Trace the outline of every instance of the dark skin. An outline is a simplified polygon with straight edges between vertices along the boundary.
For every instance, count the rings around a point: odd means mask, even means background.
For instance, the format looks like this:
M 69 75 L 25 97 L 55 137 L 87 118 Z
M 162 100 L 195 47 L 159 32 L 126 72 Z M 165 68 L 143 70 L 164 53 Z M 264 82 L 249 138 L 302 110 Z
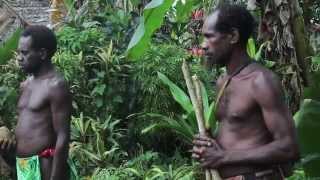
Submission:
M 285 163 L 294 161 L 299 158 L 297 139 L 292 117 L 285 102 L 280 81 L 271 71 L 258 64 L 253 63 L 244 68 L 240 73 L 233 77 L 221 98 L 216 113 L 216 117 L 219 121 L 218 131 L 214 138 L 201 136 L 197 135 L 194 139 L 193 144 L 193 157 L 200 162 L 202 167 L 216 169 L 224 176 L 233 175 L 237 175 L 235 173 L 249 170 L 253 167 L 268 167 L 268 165 Z M 246 51 L 246 47 L 240 41 L 239 31 L 235 28 L 229 33 L 223 33 L 215 31 L 219 11 L 216 11 L 206 19 L 203 29 L 204 38 L 205 38 L 203 46 L 208 62 L 209 67 L 215 64 L 226 67 L 227 73 L 218 78 L 217 85 L 218 91 L 228 77 L 242 65 L 251 61 Z
M 21 93 L 18 104 L 18 109 L 19 117 L 15 132 L 16 138 L 16 155 L 19 157 L 29 157 L 38 154 L 48 148 L 54 148 L 55 152 L 54 156 L 49 158 L 40 158 L 42 180 L 55 180 L 68 179 L 69 173 L 67 163 L 70 134 L 71 96 L 66 83 L 62 77 L 56 72 L 51 62 L 48 54 L 48 50 L 44 49 L 37 50 L 32 47 L 32 37 L 20 37 L 18 52 L 18 57 L 19 63 L 23 71 L 31 76 L 21 84 Z

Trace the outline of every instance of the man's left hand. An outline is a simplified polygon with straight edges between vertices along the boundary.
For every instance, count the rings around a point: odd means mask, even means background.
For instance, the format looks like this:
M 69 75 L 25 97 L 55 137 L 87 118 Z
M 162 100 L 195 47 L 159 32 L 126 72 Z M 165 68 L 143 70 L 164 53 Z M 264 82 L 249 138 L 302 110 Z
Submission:
M 225 153 L 215 140 L 210 138 L 197 135 L 193 141 L 192 157 L 200 162 L 202 167 L 204 168 L 208 168 L 213 169 L 219 167 L 222 163 L 222 161 L 225 155 L 224 156 Z

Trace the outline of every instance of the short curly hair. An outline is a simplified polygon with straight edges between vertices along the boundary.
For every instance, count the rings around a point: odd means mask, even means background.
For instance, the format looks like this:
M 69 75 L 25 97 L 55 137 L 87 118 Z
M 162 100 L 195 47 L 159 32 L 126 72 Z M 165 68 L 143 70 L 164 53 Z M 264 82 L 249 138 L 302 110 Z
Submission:
M 244 7 L 239 5 L 237 5 L 224 4 L 219 6 L 214 10 L 214 12 L 218 12 L 218 19 L 215 28 L 216 31 L 224 33 L 228 33 L 232 31 L 235 27 L 239 32 L 240 40 L 239 40 L 241 45 L 246 45 L 248 40 L 250 37 L 254 32 L 256 24 L 255 20 L 248 10 Z
M 57 49 L 57 39 L 53 31 L 46 27 L 47 26 L 39 25 L 31 25 L 27 27 L 26 28 L 22 33 L 21 36 L 24 37 L 28 37 L 30 36 L 32 40 L 32 48 L 38 50 L 42 48 L 46 49 L 48 52 L 48 57 L 51 58 L 55 53 Z

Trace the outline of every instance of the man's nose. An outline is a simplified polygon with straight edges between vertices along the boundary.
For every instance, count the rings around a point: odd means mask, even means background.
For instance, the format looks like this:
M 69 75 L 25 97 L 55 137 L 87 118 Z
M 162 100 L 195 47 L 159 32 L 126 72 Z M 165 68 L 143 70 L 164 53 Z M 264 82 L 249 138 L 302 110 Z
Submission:
M 208 45 L 206 41 L 207 40 L 204 40 L 201 45 L 202 50 L 207 51 L 208 49 Z

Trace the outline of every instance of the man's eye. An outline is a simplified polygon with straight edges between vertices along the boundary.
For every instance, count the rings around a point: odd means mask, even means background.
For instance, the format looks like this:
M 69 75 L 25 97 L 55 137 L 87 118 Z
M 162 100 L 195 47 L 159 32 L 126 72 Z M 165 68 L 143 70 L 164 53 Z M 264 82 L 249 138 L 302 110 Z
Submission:
M 20 53 L 24 55 L 25 55 L 29 52 L 27 51 L 26 51 L 20 50 Z

